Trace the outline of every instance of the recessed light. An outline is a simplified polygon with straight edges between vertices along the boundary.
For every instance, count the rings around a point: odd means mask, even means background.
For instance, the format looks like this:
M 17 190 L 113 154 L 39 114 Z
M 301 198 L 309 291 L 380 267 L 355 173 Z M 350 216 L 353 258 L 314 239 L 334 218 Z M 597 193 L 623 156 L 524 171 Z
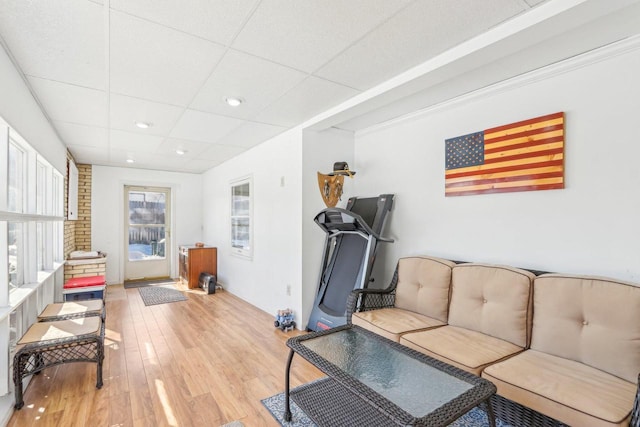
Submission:
M 225 102 L 229 105 L 233 107 L 236 107 L 242 104 L 243 103 L 243 99 L 239 97 L 227 97 L 226 99 L 225 97 Z
M 145 129 L 146 129 L 152 126 L 152 124 L 148 122 L 136 121 L 135 124 L 138 128 Z
M 136 161 L 132 159 L 127 159 L 126 162 L 129 163 L 133 163 Z
M 180 155 L 184 155 L 186 152 L 186 150 L 181 149 L 177 149 L 175 150 L 176 154 Z

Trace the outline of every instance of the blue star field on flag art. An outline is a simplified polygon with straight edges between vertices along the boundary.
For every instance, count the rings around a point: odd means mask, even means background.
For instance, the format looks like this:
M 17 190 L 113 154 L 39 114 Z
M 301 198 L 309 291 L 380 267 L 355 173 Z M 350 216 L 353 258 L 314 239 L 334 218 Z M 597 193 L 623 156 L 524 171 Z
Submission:
M 480 165 L 484 163 L 484 132 L 481 131 L 445 140 L 446 146 L 446 170 L 461 168 L 471 166 Z

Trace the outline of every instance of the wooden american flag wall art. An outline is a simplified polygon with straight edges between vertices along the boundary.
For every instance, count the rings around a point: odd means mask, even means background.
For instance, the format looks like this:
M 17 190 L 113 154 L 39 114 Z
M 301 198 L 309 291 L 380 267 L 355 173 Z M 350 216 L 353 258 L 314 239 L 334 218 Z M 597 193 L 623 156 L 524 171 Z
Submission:
M 564 112 L 551 114 L 445 140 L 446 150 L 445 196 L 460 196 L 491 193 L 559 189 L 564 188 Z

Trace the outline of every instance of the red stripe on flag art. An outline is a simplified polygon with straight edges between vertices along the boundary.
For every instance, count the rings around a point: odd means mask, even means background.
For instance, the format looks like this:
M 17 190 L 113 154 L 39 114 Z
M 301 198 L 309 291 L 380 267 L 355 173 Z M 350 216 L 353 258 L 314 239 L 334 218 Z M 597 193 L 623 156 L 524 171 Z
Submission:
M 564 112 L 551 114 L 445 140 L 446 157 L 445 166 L 445 196 L 458 196 L 491 193 L 556 189 L 564 189 Z

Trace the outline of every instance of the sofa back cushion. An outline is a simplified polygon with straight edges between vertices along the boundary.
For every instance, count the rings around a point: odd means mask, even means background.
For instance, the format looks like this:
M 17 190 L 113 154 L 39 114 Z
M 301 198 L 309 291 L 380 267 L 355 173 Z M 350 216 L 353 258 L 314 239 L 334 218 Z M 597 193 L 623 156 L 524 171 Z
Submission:
M 528 347 L 530 336 L 532 282 L 535 276 L 533 273 L 517 268 L 470 263 L 457 265 L 453 268 L 452 277 L 452 291 L 448 324 L 480 332 L 512 343 L 523 348 Z
M 640 367 L 640 288 L 632 284 L 600 277 L 547 274 L 534 279 L 534 311 L 531 348 L 546 353 L 580 362 L 636 384 Z
M 395 307 L 418 313 L 447 323 L 452 267 L 456 264 L 451 261 L 429 257 L 408 257 L 399 259 L 397 268 L 398 278 L 395 303 Z

